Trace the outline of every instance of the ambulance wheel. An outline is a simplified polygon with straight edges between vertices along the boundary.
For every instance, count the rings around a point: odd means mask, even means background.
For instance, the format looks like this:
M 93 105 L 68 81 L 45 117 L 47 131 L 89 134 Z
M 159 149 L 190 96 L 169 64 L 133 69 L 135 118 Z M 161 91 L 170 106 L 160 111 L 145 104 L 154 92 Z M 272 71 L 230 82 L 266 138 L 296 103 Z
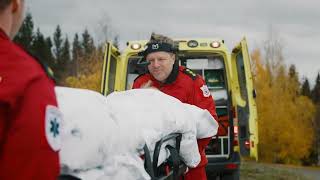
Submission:
M 219 179 L 224 180 L 239 180 L 240 178 L 240 170 L 239 169 L 231 173 L 227 173 L 220 176 L 222 177 Z

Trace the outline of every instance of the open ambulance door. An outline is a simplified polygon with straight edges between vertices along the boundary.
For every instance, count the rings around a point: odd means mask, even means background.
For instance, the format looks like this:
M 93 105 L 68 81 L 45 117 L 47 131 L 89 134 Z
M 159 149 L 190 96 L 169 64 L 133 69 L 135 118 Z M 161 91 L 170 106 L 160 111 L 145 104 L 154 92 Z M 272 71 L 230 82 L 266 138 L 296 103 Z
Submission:
M 117 70 L 119 63 L 120 58 L 119 57 L 120 54 L 118 50 L 115 46 L 111 45 L 113 44 L 109 42 L 105 44 L 105 51 L 103 63 L 102 77 L 101 82 L 101 93 L 105 96 L 106 96 L 116 90 L 116 85 L 117 87 L 116 81 L 117 75 Z
M 253 87 L 253 80 L 251 71 L 250 58 L 247 46 L 247 43 L 245 37 L 232 51 L 231 57 L 233 80 L 234 105 L 236 110 L 236 116 L 238 120 L 238 133 L 240 152 L 241 156 L 249 156 L 258 160 L 258 136 L 257 113 L 257 109 L 255 101 L 256 95 L 255 89 Z

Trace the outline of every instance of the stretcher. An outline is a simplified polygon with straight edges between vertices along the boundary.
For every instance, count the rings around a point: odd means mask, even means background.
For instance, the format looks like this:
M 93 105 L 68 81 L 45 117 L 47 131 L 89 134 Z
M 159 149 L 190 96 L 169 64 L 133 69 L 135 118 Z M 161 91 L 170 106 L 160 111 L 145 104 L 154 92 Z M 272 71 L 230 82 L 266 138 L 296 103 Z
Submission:
M 180 146 L 182 135 L 181 133 L 173 133 L 158 141 L 154 149 L 154 153 L 152 158 L 149 148 L 146 144 L 143 149 L 145 151 L 141 157 L 144 161 L 144 166 L 145 170 L 150 176 L 152 180 L 179 180 L 180 176 L 183 176 L 187 169 L 187 166 L 183 162 L 179 154 L 180 150 Z M 60 176 L 59 175 L 59 180 L 82 180 L 82 179 L 73 175 L 62 172 Z M 167 149 L 170 154 L 168 158 L 163 162 L 159 166 L 158 164 L 160 153 L 165 151 L 161 151 L 161 149 Z M 174 146 L 167 144 L 166 146 L 165 143 L 169 141 L 174 141 Z

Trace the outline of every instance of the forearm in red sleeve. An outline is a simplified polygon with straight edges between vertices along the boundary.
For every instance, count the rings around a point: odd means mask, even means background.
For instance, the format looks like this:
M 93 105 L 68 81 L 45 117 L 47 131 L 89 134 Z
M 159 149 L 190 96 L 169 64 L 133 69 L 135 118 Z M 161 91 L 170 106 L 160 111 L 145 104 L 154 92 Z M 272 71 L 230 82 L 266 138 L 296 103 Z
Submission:
M 206 147 L 209 143 L 211 139 L 211 137 L 207 137 L 209 138 L 198 139 L 197 141 L 198 145 L 199 153 L 201 157 L 201 161 L 198 165 L 197 167 L 199 168 L 200 167 L 204 167 L 207 163 L 208 161 L 206 157 L 205 150 Z
M 207 138 L 199 139 L 197 140 L 199 152 L 200 152 L 204 151 L 207 145 L 209 144 L 211 139 L 213 138 L 209 137 Z

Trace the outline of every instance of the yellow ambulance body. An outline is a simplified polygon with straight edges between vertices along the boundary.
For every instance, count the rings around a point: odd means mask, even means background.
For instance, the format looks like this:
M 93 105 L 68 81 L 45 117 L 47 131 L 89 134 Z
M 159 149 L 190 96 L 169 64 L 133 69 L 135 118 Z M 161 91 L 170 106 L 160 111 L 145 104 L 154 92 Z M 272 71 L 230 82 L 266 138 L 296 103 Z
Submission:
M 218 116 L 226 123 L 222 123 L 225 127 L 226 133 L 217 137 L 214 137 L 207 149 L 208 166 L 206 171 L 213 171 L 218 175 L 229 176 L 233 179 L 238 179 L 239 174 L 240 156 L 245 157 L 247 156 L 258 160 L 258 146 L 257 109 L 255 101 L 256 94 L 254 89 L 250 63 L 250 58 L 245 37 L 235 46 L 231 52 L 227 48 L 223 40 L 211 39 L 175 39 L 178 48 L 177 57 L 179 64 L 184 66 L 203 76 L 215 100 Z M 141 41 L 130 41 L 122 53 L 110 43 L 106 43 L 101 86 L 101 94 L 107 95 L 115 91 L 122 91 L 131 89 L 134 79 L 140 74 L 145 73 L 146 68 L 138 64 L 142 58 L 138 56 L 138 52 L 143 51 L 147 42 L 143 40 Z

